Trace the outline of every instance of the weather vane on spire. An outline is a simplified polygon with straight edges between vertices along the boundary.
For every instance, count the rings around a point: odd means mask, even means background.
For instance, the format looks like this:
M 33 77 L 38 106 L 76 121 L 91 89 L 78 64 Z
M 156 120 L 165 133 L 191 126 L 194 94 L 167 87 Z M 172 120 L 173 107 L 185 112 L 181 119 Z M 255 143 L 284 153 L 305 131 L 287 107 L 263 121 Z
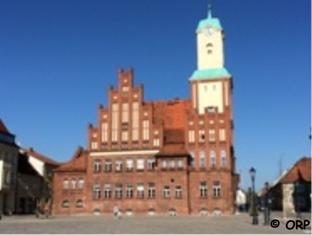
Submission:
M 208 18 L 212 18 L 212 0 L 208 0 Z

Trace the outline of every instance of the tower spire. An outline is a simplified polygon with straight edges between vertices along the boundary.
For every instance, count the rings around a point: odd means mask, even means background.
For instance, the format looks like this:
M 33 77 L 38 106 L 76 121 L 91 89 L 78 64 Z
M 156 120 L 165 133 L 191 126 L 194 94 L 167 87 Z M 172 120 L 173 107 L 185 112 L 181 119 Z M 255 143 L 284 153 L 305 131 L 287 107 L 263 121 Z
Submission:
M 212 1 L 210 1 L 212 0 L 208 1 L 208 18 L 212 18 Z

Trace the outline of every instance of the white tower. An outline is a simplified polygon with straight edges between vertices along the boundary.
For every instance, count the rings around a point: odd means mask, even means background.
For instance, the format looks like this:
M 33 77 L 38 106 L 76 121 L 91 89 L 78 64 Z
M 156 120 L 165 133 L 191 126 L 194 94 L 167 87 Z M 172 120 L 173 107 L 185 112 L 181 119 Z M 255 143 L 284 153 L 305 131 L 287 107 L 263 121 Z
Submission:
M 213 18 L 211 12 L 211 8 L 209 6 L 207 18 L 200 21 L 196 31 L 197 35 L 197 70 L 192 75 L 190 79 L 192 87 L 192 95 L 193 107 L 197 110 L 199 114 L 203 114 L 207 110 L 217 110 L 217 112 L 223 112 L 226 105 L 229 105 L 229 81 L 225 82 L 224 80 L 228 80 L 232 77 L 224 67 L 223 29 L 218 18 Z

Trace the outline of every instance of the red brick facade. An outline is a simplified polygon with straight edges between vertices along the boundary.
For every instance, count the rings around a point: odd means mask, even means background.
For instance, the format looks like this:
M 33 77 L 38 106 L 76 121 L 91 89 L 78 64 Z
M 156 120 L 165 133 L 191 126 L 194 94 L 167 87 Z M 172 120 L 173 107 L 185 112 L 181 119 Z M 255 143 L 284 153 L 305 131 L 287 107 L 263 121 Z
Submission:
M 86 150 L 80 148 L 69 162 L 56 169 L 54 177 L 53 213 L 58 214 L 101 213 L 112 213 L 114 206 L 118 206 L 124 213 L 165 214 L 173 211 L 177 214 L 210 214 L 217 213 L 228 214 L 234 212 L 235 204 L 235 195 L 238 177 L 235 173 L 235 162 L 233 146 L 233 129 L 231 96 L 232 90 L 231 80 L 220 78 L 215 80 L 223 83 L 223 94 L 227 94 L 228 101 L 222 113 L 208 110 L 203 114 L 199 114 L 192 106 L 192 100 L 144 101 L 144 86 L 134 86 L 134 74 L 132 69 L 128 71 L 119 70 L 118 75 L 118 84 L 116 88 L 111 87 L 108 92 L 109 102 L 107 107 L 99 106 L 96 126 L 89 125 L 88 140 L 88 146 Z

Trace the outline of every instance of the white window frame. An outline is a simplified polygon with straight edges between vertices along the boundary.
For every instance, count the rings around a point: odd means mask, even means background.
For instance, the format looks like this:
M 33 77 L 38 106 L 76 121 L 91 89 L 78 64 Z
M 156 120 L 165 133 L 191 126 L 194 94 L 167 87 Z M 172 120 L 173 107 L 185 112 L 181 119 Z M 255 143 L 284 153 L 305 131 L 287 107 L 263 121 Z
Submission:
M 193 130 L 189 130 L 188 133 L 188 139 L 189 143 L 195 143 L 195 131 Z
M 137 158 L 136 164 L 137 162 L 136 167 L 136 169 L 139 170 L 144 170 L 145 166 L 145 159 L 143 158 L 139 158 L 138 160 Z

